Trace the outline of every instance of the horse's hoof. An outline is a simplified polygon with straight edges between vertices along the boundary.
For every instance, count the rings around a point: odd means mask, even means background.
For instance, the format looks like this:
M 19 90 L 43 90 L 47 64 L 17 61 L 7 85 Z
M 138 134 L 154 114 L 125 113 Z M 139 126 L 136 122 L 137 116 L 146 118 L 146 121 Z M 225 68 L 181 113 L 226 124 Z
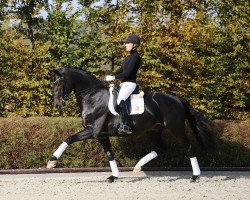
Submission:
M 115 179 L 118 179 L 118 177 L 116 177 L 112 175 L 113 176 L 108 177 L 107 180 L 108 183 L 113 183 Z
M 48 169 L 56 167 L 57 160 L 56 162 L 56 160 L 52 161 L 49 160 L 47 164 L 46 168 L 50 168 Z
M 142 168 L 141 170 L 141 167 L 135 167 L 134 166 L 133 173 L 137 173 L 141 172 Z
M 200 176 L 194 175 L 193 175 L 190 180 L 190 182 L 196 182 L 196 181 L 199 177 Z

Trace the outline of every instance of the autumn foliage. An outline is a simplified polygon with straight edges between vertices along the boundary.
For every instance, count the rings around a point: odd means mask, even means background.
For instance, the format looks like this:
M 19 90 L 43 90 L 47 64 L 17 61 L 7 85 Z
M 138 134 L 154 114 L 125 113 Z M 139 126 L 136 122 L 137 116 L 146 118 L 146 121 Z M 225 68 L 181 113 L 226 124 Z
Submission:
M 78 116 L 73 96 L 70 102 L 62 112 L 52 107 L 52 90 L 51 69 L 66 66 L 74 66 L 86 68 L 97 76 L 103 76 L 111 73 L 119 67 L 126 54 L 121 41 L 130 33 L 135 33 L 141 36 L 142 44 L 139 50 L 144 60 L 138 77 L 141 88 L 147 91 L 159 91 L 177 95 L 186 99 L 197 109 L 203 112 L 211 118 L 244 119 L 249 118 L 249 85 L 249 18 L 248 13 L 249 1 L 243 0 L 239 1 L 231 0 L 224 1 L 216 0 L 195 1 L 191 0 L 165 0 L 155 1 L 141 0 L 105 1 L 100 5 L 93 1 L 78 0 L 78 9 L 74 10 L 71 1 L 61 0 L 54 0 L 52 4 L 44 0 L 23 0 L 17 1 L 5 0 L 0 2 L 0 96 L 0 116 L 71 116 Z M 39 14 L 41 10 L 46 11 L 48 16 L 43 17 Z

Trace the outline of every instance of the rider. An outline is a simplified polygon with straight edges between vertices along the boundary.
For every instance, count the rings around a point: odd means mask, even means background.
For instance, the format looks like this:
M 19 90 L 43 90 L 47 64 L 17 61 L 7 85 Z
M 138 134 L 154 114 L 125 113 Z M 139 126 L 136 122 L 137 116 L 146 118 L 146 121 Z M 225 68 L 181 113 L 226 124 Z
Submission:
M 132 133 L 130 122 L 128 115 L 129 115 L 128 111 L 126 107 L 125 100 L 132 94 L 136 87 L 136 78 L 137 72 L 141 64 L 141 59 L 137 51 L 137 47 L 139 47 L 141 39 L 137 35 L 133 34 L 130 34 L 124 41 L 126 48 L 126 52 L 127 50 L 130 54 L 125 59 L 120 69 L 116 72 L 115 72 L 113 76 L 108 75 L 105 78 L 106 81 L 112 81 L 115 79 L 119 79 L 121 80 L 120 89 L 117 100 L 122 118 L 123 125 L 122 126 L 119 131 L 125 133 L 129 134 Z

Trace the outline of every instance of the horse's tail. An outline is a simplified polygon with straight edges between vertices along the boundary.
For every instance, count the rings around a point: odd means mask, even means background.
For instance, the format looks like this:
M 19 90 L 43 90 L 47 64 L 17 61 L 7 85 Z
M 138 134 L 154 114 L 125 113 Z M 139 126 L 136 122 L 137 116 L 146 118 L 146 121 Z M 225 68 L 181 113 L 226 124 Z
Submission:
M 215 143 L 214 136 L 213 132 L 208 122 L 203 115 L 203 114 L 195 110 L 188 102 L 183 99 L 179 98 L 183 105 L 184 105 L 188 121 L 195 135 L 197 140 L 205 149 L 209 151 L 213 151 L 215 147 Z

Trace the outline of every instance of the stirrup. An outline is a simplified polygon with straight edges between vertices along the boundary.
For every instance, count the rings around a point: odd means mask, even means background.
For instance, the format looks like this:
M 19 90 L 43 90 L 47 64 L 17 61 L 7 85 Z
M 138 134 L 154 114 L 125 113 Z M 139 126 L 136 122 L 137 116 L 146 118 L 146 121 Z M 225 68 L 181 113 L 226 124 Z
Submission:
M 130 126 L 126 125 L 122 125 L 118 130 L 119 134 L 132 134 L 132 128 L 131 130 Z

